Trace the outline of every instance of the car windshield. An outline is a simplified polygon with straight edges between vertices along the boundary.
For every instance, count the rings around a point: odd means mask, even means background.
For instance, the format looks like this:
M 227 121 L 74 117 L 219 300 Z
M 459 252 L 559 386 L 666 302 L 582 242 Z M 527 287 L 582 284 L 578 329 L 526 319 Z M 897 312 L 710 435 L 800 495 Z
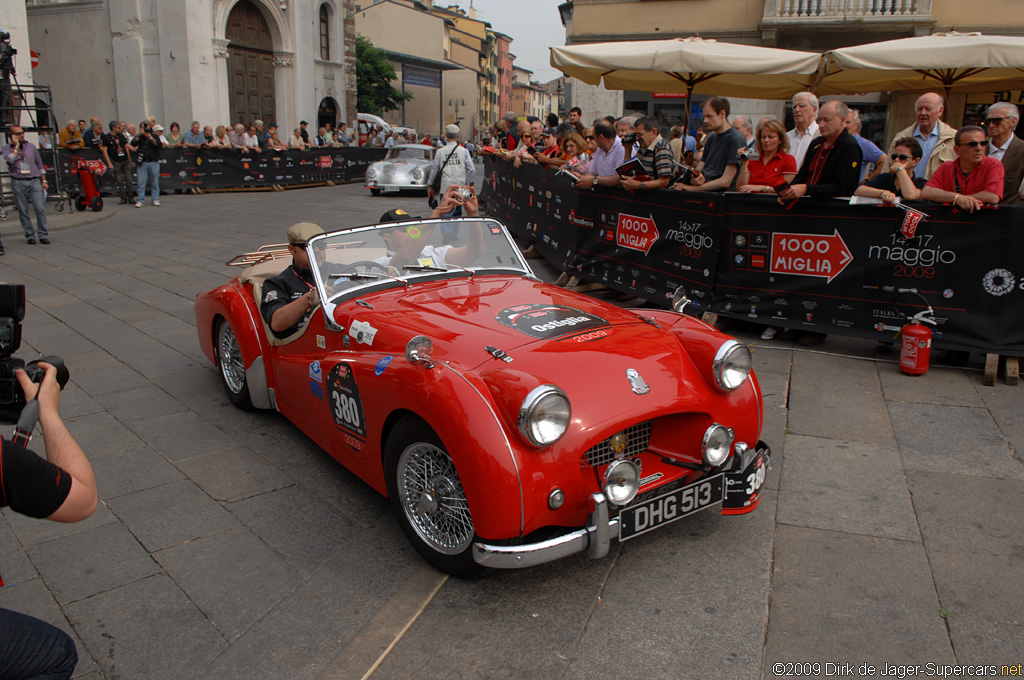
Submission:
M 329 233 L 311 240 L 307 246 L 311 260 L 317 263 L 315 270 L 320 296 L 329 315 L 337 303 L 383 288 L 409 285 L 426 280 L 477 275 L 482 273 L 534 275 L 501 223 L 491 219 L 462 218 L 426 220 L 385 224 Z
M 387 154 L 385 160 L 432 160 L 432 151 L 429 149 L 409 147 L 392 147 Z

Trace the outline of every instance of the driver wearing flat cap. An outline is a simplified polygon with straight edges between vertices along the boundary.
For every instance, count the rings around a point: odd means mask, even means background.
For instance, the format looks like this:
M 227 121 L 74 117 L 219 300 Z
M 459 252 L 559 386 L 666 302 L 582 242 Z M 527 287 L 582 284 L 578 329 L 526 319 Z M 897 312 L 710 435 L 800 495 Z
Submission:
M 307 242 L 312 238 L 325 233 L 320 226 L 307 222 L 300 222 L 291 226 L 288 231 L 288 250 L 292 257 L 292 264 L 278 275 L 264 281 L 261 314 L 275 336 L 281 338 L 291 335 L 306 323 L 318 302 L 314 276 L 306 249 Z M 320 249 L 315 255 L 318 260 L 324 257 Z

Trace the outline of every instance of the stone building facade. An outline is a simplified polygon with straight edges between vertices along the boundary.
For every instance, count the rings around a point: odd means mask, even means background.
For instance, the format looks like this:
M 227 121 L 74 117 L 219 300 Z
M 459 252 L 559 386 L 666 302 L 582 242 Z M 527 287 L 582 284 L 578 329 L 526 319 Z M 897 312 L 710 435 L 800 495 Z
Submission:
M 260 118 L 289 132 L 304 118 L 314 129 L 317 124 L 353 120 L 356 114 L 353 0 L 320 0 L 308 3 L 295 0 L 26 0 L 31 47 L 40 54 L 40 64 L 34 74 L 36 81 L 53 87 L 54 111 L 59 126 L 65 119 L 98 116 L 105 124 L 112 119 L 138 121 L 150 115 L 166 126 L 177 120 L 185 131 L 193 119 L 211 125 L 247 122 Z

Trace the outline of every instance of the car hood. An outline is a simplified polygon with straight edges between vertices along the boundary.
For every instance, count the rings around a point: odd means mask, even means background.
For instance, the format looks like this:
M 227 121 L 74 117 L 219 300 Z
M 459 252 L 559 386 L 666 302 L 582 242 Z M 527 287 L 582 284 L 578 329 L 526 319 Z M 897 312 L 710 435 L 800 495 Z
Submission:
M 471 279 L 451 279 L 417 284 L 406 289 L 387 291 L 363 298 L 375 308 L 371 311 L 349 303 L 338 320 L 345 327 L 376 319 L 372 324 L 380 333 L 374 341 L 374 350 L 401 353 L 410 337 L 425 334 L 434 343 L 434 356 L 466 370 L 477 368 L 502 352 L 514 359 L 529 353 L 557 354 L 563 351 L 589 349 L 599 353 L 616 352 L 647 355 L 680 348 L 679 342 L 668 332 L 644 320 L 640 311 L 634 312 L 525 277 L 477 275 Z

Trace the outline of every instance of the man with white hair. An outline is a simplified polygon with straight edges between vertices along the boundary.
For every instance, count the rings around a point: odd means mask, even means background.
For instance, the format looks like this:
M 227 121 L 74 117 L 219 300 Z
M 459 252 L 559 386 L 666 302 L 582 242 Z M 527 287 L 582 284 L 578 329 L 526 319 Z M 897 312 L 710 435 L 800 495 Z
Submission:
M 802 92 L 793 96 L 792 103 L 795 128 L 787 132 L 790 142 L 790 152 L 795 158 L 798 167 L 802 166 L 804 158 L 811 143 L 819 134 L 819 127 L 817 123 L 819 104 L 817 97 L 811 92 Z
M 1003 102 L 994 104 L 987 111 L 985 123 L 986 131 L 989 137 L 988 156 L 1001 161 L 1005 172 L 1003 198 L 1001 202 L 1005 204 L 1019 202 L 1021 198 L 1018 188 L 1024 179 L 1024 142 L 1013 133 L 1019 121 L 1019 109 L 1014 104 Z
M 756 156 L 757 155 L 756 144 L 756 140 L 754 136 L 752 124 L 748 116 L 739 115 L 735 117 L 732 123 L 732 127 L 738 131 L 744 138 L 746 145 L 739 153 L 744 153 L 749 152 Z
M 945 108 L 943 99 L 940 94 L 930 92 L 920 96 L 915 104 L 917 123 L 910 127 L 900 131 L 894 136 L 894 140 L 904 137 L 913 137 L 922 147 L 922 162 L 918 164 L 914 171 L 915 176 L 929 179 L 938 167 L 943 163 L 957 158 L 954 140 L 957 130 L 940 119 Z M 891 156 L 896 150 L 891 144 L 887 155 Z

